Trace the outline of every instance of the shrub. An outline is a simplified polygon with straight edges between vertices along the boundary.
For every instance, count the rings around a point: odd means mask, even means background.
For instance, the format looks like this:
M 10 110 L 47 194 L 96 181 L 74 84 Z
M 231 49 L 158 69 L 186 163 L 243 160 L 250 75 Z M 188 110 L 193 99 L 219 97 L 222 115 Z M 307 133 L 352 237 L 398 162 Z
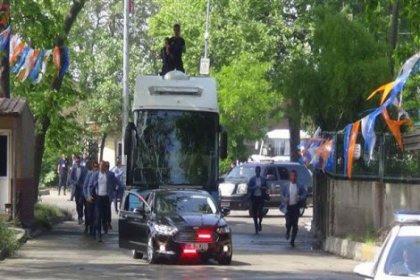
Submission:
M 18 247 L 18 241 L 16 237 L 16 232 L 9 228 L 7 224 L 4 222 L 0 221 L 0 252 L 5 254 L 1 254 L 0 257 L 3 257 L 12 254 Z
M 53 205 L 36 203 L 35 208 L 35 222 L 37 226 L 43 227 L 47 229 L 51 229 L 53 224 L 57 223 L 61 221 L 70 220 L 72 219 L 72 214 L 65 210 Z

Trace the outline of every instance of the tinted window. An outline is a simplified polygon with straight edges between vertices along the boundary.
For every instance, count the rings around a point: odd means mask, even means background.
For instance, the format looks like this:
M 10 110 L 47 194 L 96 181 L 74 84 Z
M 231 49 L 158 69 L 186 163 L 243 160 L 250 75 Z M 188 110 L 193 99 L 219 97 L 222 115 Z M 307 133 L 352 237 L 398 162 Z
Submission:
M 209 188 L 216 185 L 218 134 L 218 115 L 214 113 L 182 111 L 168 111 L 136 111 L 136 123 L 138 138 L 134 141 L 133 158 L 130 166 L 134 185 L 150 188 L 165 185 L 197 185 Z
M 210 196 L 203 194 L 199 193 L 179 192 L 169 192 L 165 193 L 156 193 L 155 207 L 154 209 L 157 214 L 168 214 L 181 213 L 204 214 L 213 214 L 217 213 L 217 208 L 214 202 Z
M 267 170 L 266 174 L 266 178 L 272 180 L 278 180 L 277 171 L 276 173 L 276 168 L 274 167 L 268 167 Z
M 276 169 L 278 169 L 280 180 L 289 180 L 289 172 L 287 168 L 283 167 L 279 167 Z
M 3 135 L 0 135 L 0 176 L 7 176 L 7 157 L 8 148 L 7 150 L 8 145 L 7 143 L 8 139 L 7 136 Z

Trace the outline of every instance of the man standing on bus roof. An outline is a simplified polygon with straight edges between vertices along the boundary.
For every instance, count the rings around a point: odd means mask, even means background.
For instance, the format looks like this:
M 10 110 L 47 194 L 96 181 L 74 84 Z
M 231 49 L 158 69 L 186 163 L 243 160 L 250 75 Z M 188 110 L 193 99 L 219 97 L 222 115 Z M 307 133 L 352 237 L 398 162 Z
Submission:
M 175 70 L 175 69 L 179 71 L 185 72 L 183 65 L 182 56 L 182 54 L 186 52 L 186 48 L 185 41 L 181 36 L 181 29 L 180 24 L 176 24 L 173 26 L 174 30 L 174 36 L 169 39 L 170 61 L 170 69 L 168 70 Z

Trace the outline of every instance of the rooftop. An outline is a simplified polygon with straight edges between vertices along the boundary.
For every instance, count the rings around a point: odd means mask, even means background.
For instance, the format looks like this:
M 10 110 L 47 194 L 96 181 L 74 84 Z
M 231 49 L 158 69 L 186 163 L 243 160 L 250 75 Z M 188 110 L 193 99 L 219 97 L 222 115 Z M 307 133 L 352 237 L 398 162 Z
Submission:
M 16 97 L 18 98 L 0 98 L 0 115 L 20 115 L 23 111 L 26 105 L 26 100 L 20 97 Z

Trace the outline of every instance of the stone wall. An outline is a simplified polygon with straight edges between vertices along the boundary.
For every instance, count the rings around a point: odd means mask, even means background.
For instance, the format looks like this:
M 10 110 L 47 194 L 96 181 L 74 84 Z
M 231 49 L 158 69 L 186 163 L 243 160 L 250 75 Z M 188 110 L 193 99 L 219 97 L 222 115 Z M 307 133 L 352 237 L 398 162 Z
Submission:
M 384 183 L 372 181 L 341 180 L 330 177 L 324 174 L 318 174 L 315 176 L 314 193 L 314 230 L 323 237 L 331 236 L 344 237 L 351 235 L 363 235 L 370 230 L 377 231 L 393 223 L 393 213 L 397 210 L 420 210 L 420 184 Z

